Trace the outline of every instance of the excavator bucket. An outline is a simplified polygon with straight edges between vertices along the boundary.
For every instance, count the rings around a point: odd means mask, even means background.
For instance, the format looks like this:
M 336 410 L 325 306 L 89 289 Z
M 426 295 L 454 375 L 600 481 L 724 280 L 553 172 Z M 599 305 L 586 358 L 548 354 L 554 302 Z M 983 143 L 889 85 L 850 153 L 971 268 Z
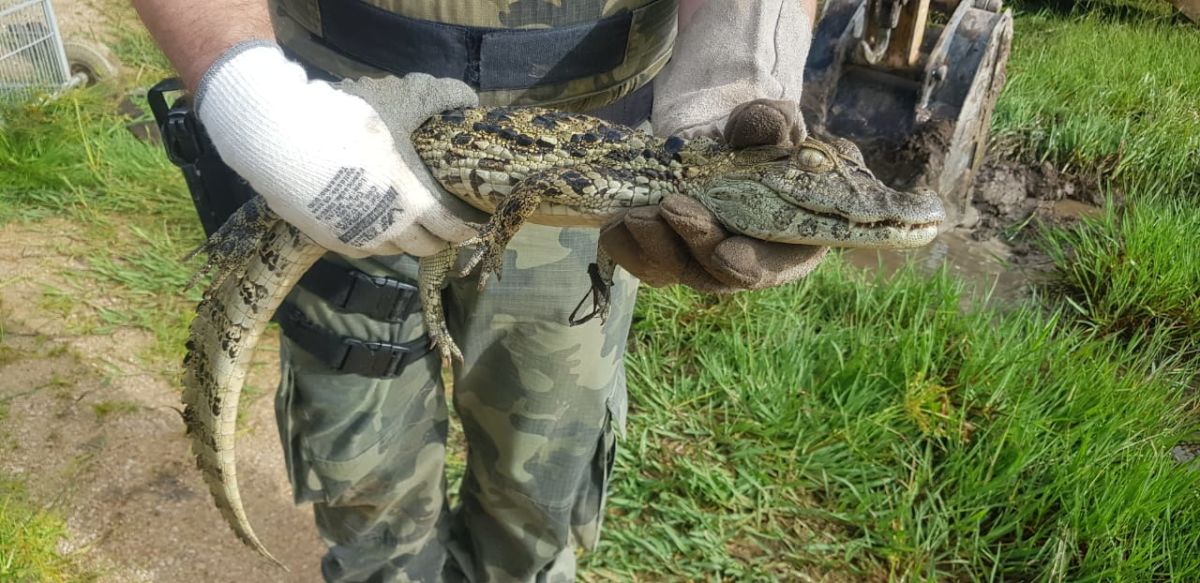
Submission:
M 1011 12 L 1002 9 L 1000 0 L 826 0 L 822 7 L 806 67 L 802 109 L 811 132 L 819 136 L 836 136 L 854 141 L 863 152 L 868 166 L 882 179 L 899 188 L 925 187 L 940 193 L 947 212 L 946 228 L 974 221 L 970 197 L 971 182 L 985 155 L 991 115 L 1004 82 L 1013 29 Z
M 1200 24 L 1200 0 L 1169 0 L 1175 6 L 1176 10 L 1194 23 Z

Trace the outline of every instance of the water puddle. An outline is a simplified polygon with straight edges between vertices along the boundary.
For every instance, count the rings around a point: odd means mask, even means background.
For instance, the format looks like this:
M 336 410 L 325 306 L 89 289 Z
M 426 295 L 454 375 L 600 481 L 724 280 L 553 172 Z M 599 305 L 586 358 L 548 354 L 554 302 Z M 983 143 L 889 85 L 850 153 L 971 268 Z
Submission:
M 1012 303 L 1028 297 L 1032 284 L 1048 282 L 1053 268 L 1049 260 L 1032 242 L 1037 223 L 1071 225 L 1083 218 L 1101 216 L 1105 210 L 1096 204 L 1105 200 L 1094 180 L 1062 173 L 1048 164 L 1028 165 L 1013 161 L 989 159 L 977 174 L 972 191 L 973 216 L 965 220 L 971 226 L 949 229 L 927 246 L 907 251 L 845 250 L 842 255 L 847 263 L 868 270 L 880 270 L 888 277 L 910 261 L 923 273 L 931 274 L 944 267 L 968 285 L 969 295 L 964 301 L 985 298 L 994 303 Z
M 943 267 L 967 284 L 972 296 L 979 298 L 988 297 L 991 301 L 1014 302 L 1027 296 L 1030 284 L 1045 276 L 1047 265 L 1042 261 L 1015 261 L 1014 247 L 997 237 L 980 241 L 973 239 L 969 230 L 957 229 L 943 233 L 929 245 L 913 250 L 885 250 L 853 249 L 843 252 L 843 258 L 848 264 L 867 270 L 880 270 L 888 277 L 910 262 L 922 273 L 932 274 Z

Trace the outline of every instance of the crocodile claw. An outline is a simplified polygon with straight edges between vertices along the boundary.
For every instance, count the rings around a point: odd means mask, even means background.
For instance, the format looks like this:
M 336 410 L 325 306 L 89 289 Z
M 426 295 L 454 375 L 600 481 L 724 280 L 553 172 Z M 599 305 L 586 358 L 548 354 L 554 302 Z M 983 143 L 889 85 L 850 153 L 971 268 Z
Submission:
M 442 329 L 436 332 L 431 329 L 428 333 L 431 347 L 438 350 L 441 356 L 443 363 L 452 365 L 456 363 L 460 365 L 464 363 L 464 358 L 462 352 L 449 334 L 443 325 Z
M 501 280 L 505 247 L 497 241 L 494 230 L 486 229 L 478 236 L 464 242 L 461 246 L 475 246 L 476 250 L 472 254 L 458 271 L 457 277 L 465 277 L 478 267 L 480 268 L 478 290 L 484 291 L 489 277 L 494 274 L 497 280 Z
M 606 322 L 610 306 L 612 284 L 604 279 L 597 264 L 593 263 L 588 266 L 588 274 L 591 281 L 589 292 L 583 297 L 569 316 L 569 325 L 574 326 L 581 325 L 593 319 L 598 317 L 602 324 Z M 580 313 L 590 296 L 592 303 L 592 310 L 581 317 Z

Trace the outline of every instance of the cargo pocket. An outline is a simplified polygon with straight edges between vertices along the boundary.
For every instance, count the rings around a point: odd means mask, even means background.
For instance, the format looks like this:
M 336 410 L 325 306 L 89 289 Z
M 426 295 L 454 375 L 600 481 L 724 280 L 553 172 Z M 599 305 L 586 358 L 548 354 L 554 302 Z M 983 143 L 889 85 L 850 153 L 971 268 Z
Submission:
M 293 405 L 295 388 L 294 372 L 288 353 L 287 342 L 284 340 L 281 352 L 281 376 L 275 399 L 275 416 L 288 477 L 293 489 L 294 503 L 299 504 L 315 501 L 310 489 L 305 486 L 305 477 L 308 472 L 307 467 L 303 460 Z
M 572 513 L 572 531 L 577 545 L 586 550 L 594 550 L 599 540 L 612 473 L 615 462 L 617 442 L 613 413 L 610 407 L 598 441 L 596 450 L 592 463 L 591 479 L 585 494 L 578 499 Z
M 286 357 L 277 413 L 296 503 L 322 502 L 334 505 L 373 504 L 410 478 L 420 450 L 434 440 L 439 442 L 438 419 L 443 406 L 435 390 L 436 384 L 415 367 L 397 379 L 373 379 L 331 371 L 291 345 L 291 359 Z

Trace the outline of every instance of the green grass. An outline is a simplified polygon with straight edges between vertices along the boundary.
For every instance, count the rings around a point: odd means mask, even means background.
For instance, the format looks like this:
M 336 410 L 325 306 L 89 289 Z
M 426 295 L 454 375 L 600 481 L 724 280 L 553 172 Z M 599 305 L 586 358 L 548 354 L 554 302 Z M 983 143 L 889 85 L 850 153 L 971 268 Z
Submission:
M 1194 354 L 1200 341 L 1200 257 L 1197 248 L 1200 219 L 1200 108 L 1200 34 L 1194 26 L 1166 17 L 1170 7 L 1164 2 L 1096 2 L 1084 3 L 1068 15 L 1038 9 L 1039 3 L 1025 2 L 1017 26 L 1007 84 L 994 117 L 994 139 L 1027 159 L 1052 162 L 1070 171 L 1099 177 L 1105 191 L 1121 194 L 1127 204 L 1076 228 L 1043 230 L 1043 247 L 1055 262 L 1059 273 L 1050 295 L 1063 300 L 1079 322 L 1103 332 L 1126 336 L 1161 328 L 1170 337 L 1173 349 Z
M 108 214 L 158 214 L 187 207 L 188 198 L 179 196 L 182 182 L 177 170 L 165 159 L 160 148 L 139 141 L 125 128 L 128 118 L 116 112 L 116 104 L 103 88 L 71 92 L 45 105 L 30 105 L 0 113 L 6 121 L 0 137 L 0 220 L 46 217 L 66 212 L 80 218 L 93 219 Z
M 1195 191 L 1200 184 L 1200 119 L 1196 104 L 1200 102 L 1200 40 L 1195 27 L 1160 18 L 1117 19 L 1096 12 L 1064 16 L 1046 12 L 1022 13 L 1015 21 L 1014 47 L 1008 69 L 1008 81 L 995 111 L 993 137 L 1031 160 L 1048 160 L 1067 169 L 1104 178 L 1142 191 L 1163 192 Z M 1098 8 L 1113 4 L 1093 2 Z
M 189 302 L 198 300 L 198 289 L 184 295 L 182 288 L 192 268 L 180 259 L 204 238 L 179 170 L 167 160 L 161 146 L 139 141 L 127 129 L 135 120 L 117 112 L 117 97 L 126 93 L 147 111 L 144 98 L 134 87 L 146 87 L 171 74 L 168 63 L 136 19 L 128 3 L 107 3 L 105 13 L 116 40 L 113 50 L 126 66 L 122 87 L 95 87 L 67 93 L 52 101 L 0 109 L 0 225 L 14 221 L 39 221 L 53 218 L 69 220 L 81 238 L 104 242 L 80 253 L 91 268 L 80 278 L 76 270 L 63 271 L 89 313 L 84 320 L 106 326 L 134 326 L 151 332 L 157 340 L 146 356 L 157 365 L 170 367 L 182 357 L 182 343 L 190 316 Z M 98 284 L 102 285 L 107 300 L 118 299 L 116 309 L 86 301 Z
M 908 270 L 884 284 L 833 260 L 799 286 L 716 301 L 680 290 L 644 293 L 629 363 L 632 404 L 630 435 L 623 447 L 602 551 L 589 559 L 588 567 L 619 579 L 665 571 L 680 580 L 720 577 L 739 580 L 789 580 L 829 571 L 872 579 L 929 580 L 987 579 L 1051 581 L 1189 579 L 1200 577 L 1200 517 L 1188 510 L 1196 501 L 1200 473 L 1176 466 L 1167 451 L 1195 427 L 1182 402 L 1189 370 L 1170 357 L 1163 336 L 1144 334 L 1119 342 L 1102 340 L 1033 307 L 1002 315 L 985 308 L 961 313 L 962 285 L 947 276 L 925 277 Z
M 136 412 L 144 409 L 143 405 L 133 402 L 116 400 L 118 401 L 105 401 L 98 403 L 92 404 L 92 410 L 97 419 L 101 421 L 113 415 L 119 415 Z
M 1200 357 L 1200 247 L 1200 211 L 1193 200 L 1183 197 L 1160 196 L 1135 202 L 1122 212 L 1109 212 L 1104 217 L 1085 221 L 1076 228 L 1048 230 L 1043 244 L 1058 267 L 1059 277 L 1054 289 L 1083 321 L 1103 333 L 1130 336 L 1158 330 L 1184 355 Z
M 67 219 L 78 237 L 105 244 L 70 252 L 81 256 L 92 268 L 80 275 L 77 269 L 62 271 L 76 305 L 90 312 L 86 321 L 107 325 L 135 326 L 153 333 L 157 341 L 147 356 L 159 366 L 170 366 L 182 356 L 181 347 L 189 317 L 188 302 L 198 299 L 198 289 L 185 295 L 182 288 L 193 267 L 180 259 L 203 239 L 180 173 L 166 158 L 160 146 L 139 141 L 125 128 L 131 119 L 116 112 L 115 102 L 104 87 L 68 93 L 52 103 L 0 113 L 7 123 L 0 135 L 0 222 Z M 119 299 L 118 306 L 110 308 L 88 301 L 99 283 L 104 287 L 104 300 Z
M 90 576 L 57 550 L 57 545 L 66 535 L 66 527 L 62 520 L 51 512 L 37 507 L 25 494 L 19 485 L 9 480 L 0 480 L 0 581 L 27 582 L 59 582 L 91 580 Z

